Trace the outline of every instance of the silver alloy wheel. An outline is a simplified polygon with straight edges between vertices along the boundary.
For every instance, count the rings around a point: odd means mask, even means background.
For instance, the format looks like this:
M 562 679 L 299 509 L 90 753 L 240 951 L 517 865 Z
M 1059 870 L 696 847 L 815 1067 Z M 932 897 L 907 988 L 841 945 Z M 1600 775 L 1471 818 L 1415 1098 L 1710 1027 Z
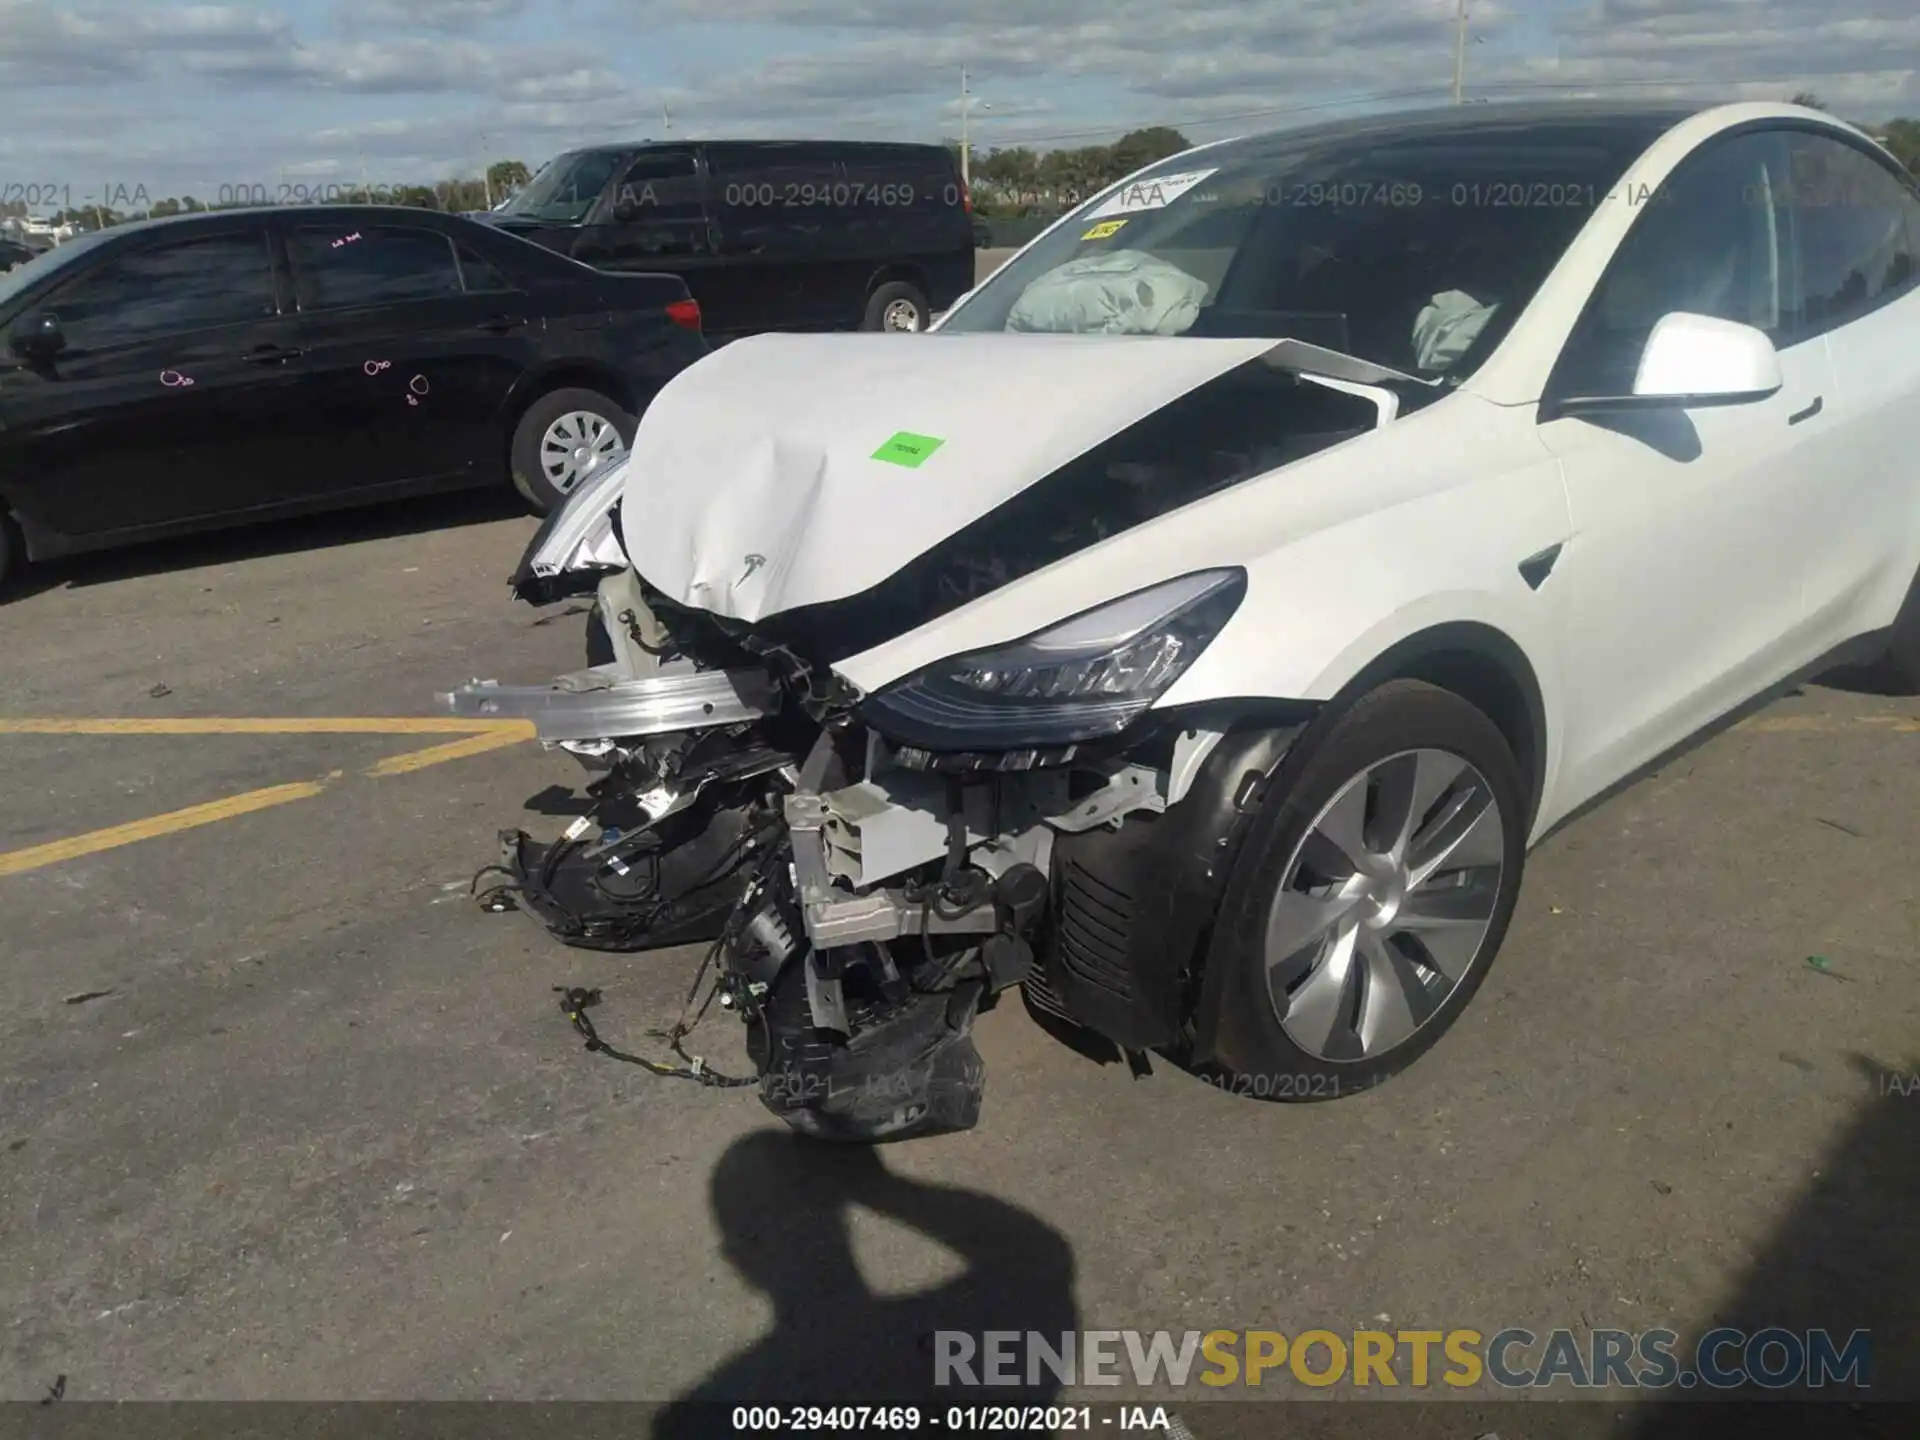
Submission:
M 551 423 L 542 437 L 539 452 L 540 465 L 547 482 L 560 494 L 568 494 L 581 482 L 608 461 L 624 454 L 625 446 L 617 429 L 610 420 L 593 412 L 573 411 L 560 416 Z
M 898 332 L 915 332 L 921 330 L 921 319 L 919 309 L 913 301 L 903 298 L 890 301 L 883 311 L 883 329 Z
M 1382 759 L 1348 781 L 1315 819 L 1288 862 L 1267 919 L 1265 953 L 1271 999 L 1290 1041 L 1314 1057 L 1337 1062 L 1372 1060 L 1410 1039 L 1442 1006 L 1479 957 L 1498 903 L 1504 874 L 1505 828 L 1492 788 L 1479 770 L 1457 754 L 1419 748 Z

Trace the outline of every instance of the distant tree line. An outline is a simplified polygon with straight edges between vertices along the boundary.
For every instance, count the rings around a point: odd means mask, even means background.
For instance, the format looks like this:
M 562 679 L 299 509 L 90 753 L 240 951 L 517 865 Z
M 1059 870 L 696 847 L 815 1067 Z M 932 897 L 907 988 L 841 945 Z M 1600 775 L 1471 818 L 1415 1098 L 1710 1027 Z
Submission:
M 245 208 L 258 204 L 355 203 L 397 204 L 450 212 L 481 210 L 511 194 L 530 180 L 529 167 L 516 159 L 490 164 L 485 177 L 409 185 L 362 185 L 337 181 L 290 182 L 282 186 L 227 186 L 232 198 L 201 198 L 190 194 L 149 199 L 138 187 L 130 204 L 126 186 L 116 186 L 108 204 L 73 204 L 43 218 L 56 225 L 69 224 L 77 230 L 91 230 L 132 220 Z M 22 201 L 0 203 L 0 216 L 28 217 L 31 208 Z
M 975 210 L 986 216 L 1015 217 L 1063 212 L 1139 168 L 1191 148 L 1189 140 L 1176 128 L 1156 126 L 1130 132 L 1111 144 L 1037 151 L 1025 146 L 976 150 L 969 163 Z M 394 203 L 444 211 L 481 210 L 528 183 L 530 168 L 516 159 L 490 164 L 484 178 L 444 180 L 433 184 L 358 186 L 335 182 L 288 186 L 289 195 L 269 195 L 271 201 L 298 203 L 302 198 L 338 203 Z M 117 192 L 114 205 L 76 205 L 53 214 L 52 221 L 85 230 L 145 217 L 234 208 L 261 201 L 256 195 L 227 202 L 188 195 L 156 199 L 138 208 L 127 208 Z M 1898 118 L 1873 131 L 1909 171 L 1920 177 L 1920 118 Z M 1817 94 L 1801 91 L 1792 102 L 1825 109 Z M 17 201 L 0 205 L 0 215 L 27 215 L 27 206 Z M 958 154 L 959 141 L 949 139 L 946 144 Z
M 1175 128 L 1157 126 L 1130 132 L 1111 144 L 1039 152 L 1027 147 L 996 148 L 973 155 L 970 168 L 975 210 L 991 217 L 1063 212 L 1139 168 L 1190 149 L 1192 143 Z M 958 141 L 948 142 L 957 151 Z

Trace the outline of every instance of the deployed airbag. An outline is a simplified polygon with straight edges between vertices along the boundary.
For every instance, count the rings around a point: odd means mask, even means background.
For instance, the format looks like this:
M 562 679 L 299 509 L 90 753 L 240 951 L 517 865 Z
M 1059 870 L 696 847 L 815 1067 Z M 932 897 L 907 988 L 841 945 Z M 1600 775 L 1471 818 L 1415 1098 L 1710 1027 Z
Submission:
M 1416 318 L 1414 333 L 1416 363 L 1420 369 L 1429 371 L 1444 370 L 1458 360 L 1473 344 L 1498 307 L 1481 302 L 1465 292 L 1454 290 L 1437 294 Z
M 1042 275 L 1028 286 L 1009 312 L 1008 330 L 1081 334 L 1180 335 L 1193 325 L 1208 291 L 1205 283 L 1170 263 L 1138 250 L 1122 250 L 1079 257 Z

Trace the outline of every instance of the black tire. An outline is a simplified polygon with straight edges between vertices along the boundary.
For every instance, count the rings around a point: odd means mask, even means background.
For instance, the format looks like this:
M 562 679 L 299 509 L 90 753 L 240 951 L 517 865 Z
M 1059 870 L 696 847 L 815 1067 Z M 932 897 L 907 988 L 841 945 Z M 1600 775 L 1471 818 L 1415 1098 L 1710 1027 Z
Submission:
M 0 598 L 12 590 L 26 562 L 25 545 L 18 526 L 0 504 Z
M 882 331 L 887 329 L 886 316 L 889 308 L 899 302 L 906 302 L 914 308 L 916 315 L 911 331 L 924 331 L 931 320 L 931 308 L 925 295 L 912 284 L 901 281 L 891 281 L 878 286 L 870 297 L 861 327 L 865 331 Z
M 1528 807 L 1524 780 L 1505 737 L 1483 712 L 1451 692 L 1417 681 L 1396 680 L 1318 718 L 1296 744 L 1280 769 L 1228 878 L 1208 965 L 1233 965 L 1246 1008 L 1253 1065 L 1243 1061 L 1225 1089 L 1283 1102 L 1343 1098 L 1370 1089 L 1410 1066 L 1435 1044 L 1470 1003 L 1500 949 L 1516 902 L 1524 866 Z M 1265 955 L 1267 916 L 1290 865 L 1317 818 L 1349 782 L 1380 762 L 1413 749 L 1438 749 L 1464 759 L 1484 778 L 1503 825 L 1502 867 L 1484 938 L 1449 995 L 1401 1042 L 1372 1057 L 1329 1060 L 1295 1043 L 1284 1028 L 1269 988 Z
M 563 416 L 577 411 L 593 415 L 612 425 L 625 448 L 631 446 L 637 426 L 637 419 L 606 394 L 583 388 L 569 387 L 553 391 L 535 400 L 519 418 L 510 446 L 510 471 L 514 486 L 537 514 L 549 514 L 566 496 L 547 476 L 541 462 L 540 446 L 547 429 Z
M 587 663 L 590 668 L 612 663 L 616 657 L 608 629 L 597 607 L 589 615 L 586 630 L 586 651 Z
M 1920 696 L 1920 575 L 1917 575 L 1890 632 L 1889 647 L 1883 662 L 1890 688 L 1902 696 Z

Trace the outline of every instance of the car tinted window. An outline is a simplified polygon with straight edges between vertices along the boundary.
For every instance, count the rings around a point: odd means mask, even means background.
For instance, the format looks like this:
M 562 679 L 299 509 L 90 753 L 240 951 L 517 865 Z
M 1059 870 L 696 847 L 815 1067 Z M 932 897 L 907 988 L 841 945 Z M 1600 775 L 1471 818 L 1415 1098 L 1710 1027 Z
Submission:
M 466 245 L 457 243 L 456 248 L 465 290 L 469 293 L 508 291 L 518 288 L 497 266 Z
M 97 348 L 156 336 L 246 322 L 276 313 L 271 262 L 264 229 L 145 246 L 116 256 L 49 296 L 44 307 L 58 316 L 69 345 L 75 349 Z
M 106 241 L 108 232 L 96 231 L 75 237 L 62 244 L 41 250 L 0 278 L 0 310 L 4 308 L 25 290 L 48 280 L 65 268 L 82 264 L 87 256 Z
M 1907 293 L 1920 276 L 1920 201 L 1886 166 L 1856 148 L 1829 137 L 1804 133 L 1792 136 L 1788 190 L 1797 221 L 1805 333 L 1816 334 L 1856 318 Z
M 450 238 L 432 230 L 359 225 L 296 229 L 289 235 L 303 308 L 341 308 L 437 298 L 462 293 L 462 283 Z
M 545 166 L 503 207 L 499 213 L 555 223 L 580 223 L 595 204 L 619 168 L 621 157 L 617 152 L 591 151 L 564 154 Z
M 1457 380 L 1485 359 L 1644 142 L 1638 137 L 1590 127 L 1534 127 L 1520 132 L 1266 137 L 1173 157 L 1126 185 L 1096 197 L 1005 267 L 948 316 L 947 330 L 1037 330 L 1297 338 L 1413 373 Z
M 1634 221 L 1568 343 L 1552 387 L 1562 394 L 1621 395 L 1631 392 L 1646 341 L 1660 318 L 1682 310 L 1756 326 L 1784 347 L 1793 343 L 1802 330 L 1800 293 L 1793 282 L 1793 216 L 1788 203 L 1790 143 L 1785 132 L 1755 132 L 1711 142 L 1681 163 Z
M 616 218 L 625 223 L 639 221 L 693 220 L 703 217 L 701 190 L 695 158 L 691 151 L 655 151 L 642 153 L 622 174 L 613 196 Z

